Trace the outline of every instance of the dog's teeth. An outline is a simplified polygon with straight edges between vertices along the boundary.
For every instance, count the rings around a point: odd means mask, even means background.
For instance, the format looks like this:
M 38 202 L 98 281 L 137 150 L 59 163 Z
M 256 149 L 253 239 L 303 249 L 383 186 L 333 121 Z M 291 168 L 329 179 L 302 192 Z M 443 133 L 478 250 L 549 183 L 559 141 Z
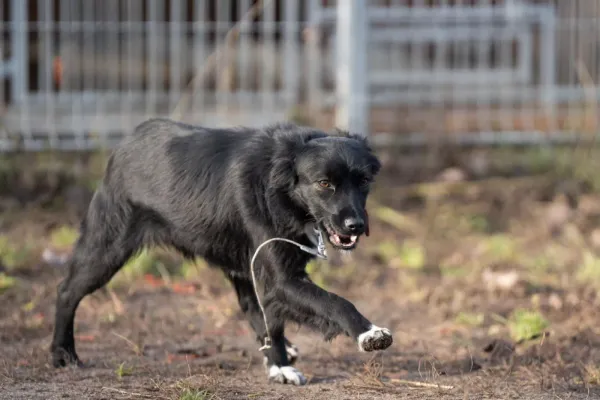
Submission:
M 351 241 L 353 242 L 357 240 L 357 236 L 351 236 Z

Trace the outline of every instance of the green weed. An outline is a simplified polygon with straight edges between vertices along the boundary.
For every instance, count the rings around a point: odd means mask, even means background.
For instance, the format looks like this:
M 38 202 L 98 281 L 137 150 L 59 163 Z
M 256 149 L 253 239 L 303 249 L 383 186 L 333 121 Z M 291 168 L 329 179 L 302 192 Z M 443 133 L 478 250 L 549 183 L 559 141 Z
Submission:
M 517 252 L 515 240 L 507 235 L 499 234 L 494 235 L 486 239 L 485 244 L 485 253 L 496 262 L 501 262 L 510 261 L 514 257 Z
M 142 251 L 132 257 L 123 267 L 117 276 L 109 282 L 109 286 L 113 287 L 118 285 L 123 282 L 130 282 L 146 274 L 160 275 L 161 268 L 164 271 L 164 265 L 156 256 L 153 251 L 144 248 Z
M 13 287 L 17 285 L 17 280 L 13 277 L 7 275 L 3 273 L 0 273 L 0 294 Z
M 131 367 L 127 367 L 125 366 L 125 362 L 123 362 L 116 368 L 115 373 L 117 377 L 119 380 L 126 376 L 129 376 L 133 374 L 133 368 Z
M 401 244 L 391 241 L 384 241 L 377 246 L 376 253 L 382 258 L 385 263 L 397 268 L 422 269 L 425 265 L 425 252 L 422 246 L 419 242 L 412 240 L 406 240 Z
M 182 393 L 179 395 L 178 400 L 206 400 L 210 399 L 214 397 L 212 393 L 211 392 L 207 390 L 191 389 L 187 388 L 189 389 L 184 389 Z
M 308 274 L 313 282 L 318 285 L 324 288 L 327 288 L 326 280 L 327 280 L 328 265 L 318 260 L 311 260 L 307 265 L 305 270 Z
M 585 252 L 583 256 L 583 260 L 581 266 L 580 266 L 576 276 L 576 279 L 583 283 L 590 284 L 594 286 L 600 286 L 600 258 L 596 257 L 593 253 L 589 252 Z
M 484 317 L 485 317 L 483 313 L 476 313 L 460 312 L 455 318 L 455 323 L 468 326 L 477 327 L 482 325 L 484 321 Z
M 28 260 L 32 253 L 32 249 L 28 246 L 21 246 L 16 244 L 12 242 L 5 236 L 0 236 L 0 263 L 4 265 L 7 269 L 16 269 L 25 264 Z
M 50 241 L 53 246 L 58 249 L 68 249 L 72 247 L 78 239 L 79 235 L 78 230 L 72 227 L 68 226 L 62 226 L 52 231 L 50 237 Z
M 547 327 L 549 326 L 549 322 L 539 312 L 522 309 L 516 309 L 511 315 L 508 320 L 508 326 L 512 339 L 518 342 L 524 341 L 536 338 L 542 335 Z

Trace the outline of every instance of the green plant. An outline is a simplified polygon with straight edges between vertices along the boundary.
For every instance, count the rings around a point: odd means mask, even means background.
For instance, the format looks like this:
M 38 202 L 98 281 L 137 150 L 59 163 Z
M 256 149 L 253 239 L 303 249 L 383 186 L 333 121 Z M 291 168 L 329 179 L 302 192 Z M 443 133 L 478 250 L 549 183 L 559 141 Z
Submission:
M 125 362 L 124 362 L 119 365 L 115 371 L 116 375 L 119 380 L 126 376 L 130 376 L 133 372 L 133 368 L 131 367 L 127 367 L 125 366 Z
M 457 324 L 471 326 L 476 327 L 482 325 L 484 321 L 484 313 L 475 313 L 461 312 L 456 316 L 455 321 Z
M 52 231 L 50 237 L 51 245 L 59 249 L 66 249 L 70 248 L 74 245 L 77 240 L 79 236 L 79 232 L 75 228 L 68 226 L 62 226 Z
M 539 312 L 522 309 L 516 309 L 511 315 L 508 320 L 508 326 L 512 339 L 518 342 L 524 341 L 536 338 L 542 335 L 547 327 L 549 326 L 549 322 Z
M 189 279 L 198 277 L 201 273 L 207 266 L 207 264 L 204 259 L 198 258 L 192 261 L 188 260 L 185 261 L 180 265 L 179 270 L 181 275 L 185 279 Z
M 31 253 L 31 248 L 28 246 L 18 246 L 17 244 L 13 243 L 5 236 L 0 236 L 0 261 L 6 268 L 11 269 L 15 269 L 25 264 L 29 257 Z
M 3 273 L 0 273 L 0 294 L 13 287 L 17 285 L 17 280 L 13 277 L 7 275 Z
M 577 272 L 576 279 L 584 283 L 590 284 L 596 286 L 600 286 L 600 258 L 596 257 L 592 252 L 586 251 L 583 256 L 583 261 Z
M 485 233 L 489 232 L 490 228 L 490 224 L 488 218 L 484 215 L 480 215 L 474 214 L 476 215 L 471 215 L 467 217 L 470 229 L 475 232 L 481 233 Z
M 311 260 L 307 265 L 305 270 L 313 281 L 318 285 L 324 288 L 327 288 L 326 279 L 328 269 L 326 264 L 317 260 Z
M 160 265 L 162 265 L 161 261 L 156 256 L 153 252 L 147 249 L 143 249 L 142 251 L 135 255 L 125 264 L 116 278 L 109 282 L 109 286 L 114 283 L 116 285 L 120 282 L 125 281 L 129 282 L 146 274 L 159 275 Z
M 183 390 L 183 391 L 179 396 L 178 400 L 207 400 L 212 398 L 214 396 L 208 390 L 190 389 L 188 388 Z
M 513 238 L 507 235 L 499 234 L 490 236 L 485 243 L 485 249 L 488 256 L 492 258 L 497 262 L 508 261 L 513 258 L 516 253 L 516 244 Z
M 419 269 L 423 268 L 425 264 L 425 253 L 423 247 L 419 242 L 412 240 L 405 240 L 400 246 L 397 242 L 389 241 L 384 241 L 377 246 L 376 253 L 382 258 L 384 262 L 394 267 L 402 268 Z

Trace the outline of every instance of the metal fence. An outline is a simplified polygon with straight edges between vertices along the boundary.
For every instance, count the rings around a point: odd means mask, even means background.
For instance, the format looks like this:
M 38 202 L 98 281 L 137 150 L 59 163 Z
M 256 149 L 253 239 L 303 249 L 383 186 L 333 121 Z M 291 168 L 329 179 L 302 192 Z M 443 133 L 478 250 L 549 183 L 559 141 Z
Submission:
M 242 124 L 255 126 L 300 116 L 324 128 L 342 124 L 381 138 L 383 133 L 414 135 L 470 133 L 472 138 L 507 141 L 526 140 L 533 131 L 535 139 L 576 131 L 597 132 L 597 101 L 600 93 L 594 84 L 600 79 L 600 0 L 355 0 L 351 1 L 287 0 L 135 0 L 0 0 L 0 26 L 2 54 L 0 100 L 0 150 L 86 149 L 112 145 L 141 121 L 152 116 L 172 116 L 189 122 L 217 126 Z

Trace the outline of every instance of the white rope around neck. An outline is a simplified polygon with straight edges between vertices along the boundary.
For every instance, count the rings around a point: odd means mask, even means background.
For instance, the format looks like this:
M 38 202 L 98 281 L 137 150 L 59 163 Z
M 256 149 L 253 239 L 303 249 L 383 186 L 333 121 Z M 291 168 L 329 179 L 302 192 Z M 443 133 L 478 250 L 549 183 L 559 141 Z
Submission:
M 317 239 L 316 248 L 309 247 L 289 239 L 276 237 L 267 240 L 258 246 L 251 260 L 250 267 L 254 291 L 263 317 L 266 331 L 266 335 L 263 346 L 258 349 L 261 351 L 271 348 L 272 341 L 265 310 L 261 301 L 258 291 L 254 269 L 254 262 L 259 252 L 265 245 L 274 241 L 282 241 L 293 244 L 300 248 L 301 250 L 320 258 L 327 259 L 325 244 L 320 230 L 313 226 L 313 230 Z

